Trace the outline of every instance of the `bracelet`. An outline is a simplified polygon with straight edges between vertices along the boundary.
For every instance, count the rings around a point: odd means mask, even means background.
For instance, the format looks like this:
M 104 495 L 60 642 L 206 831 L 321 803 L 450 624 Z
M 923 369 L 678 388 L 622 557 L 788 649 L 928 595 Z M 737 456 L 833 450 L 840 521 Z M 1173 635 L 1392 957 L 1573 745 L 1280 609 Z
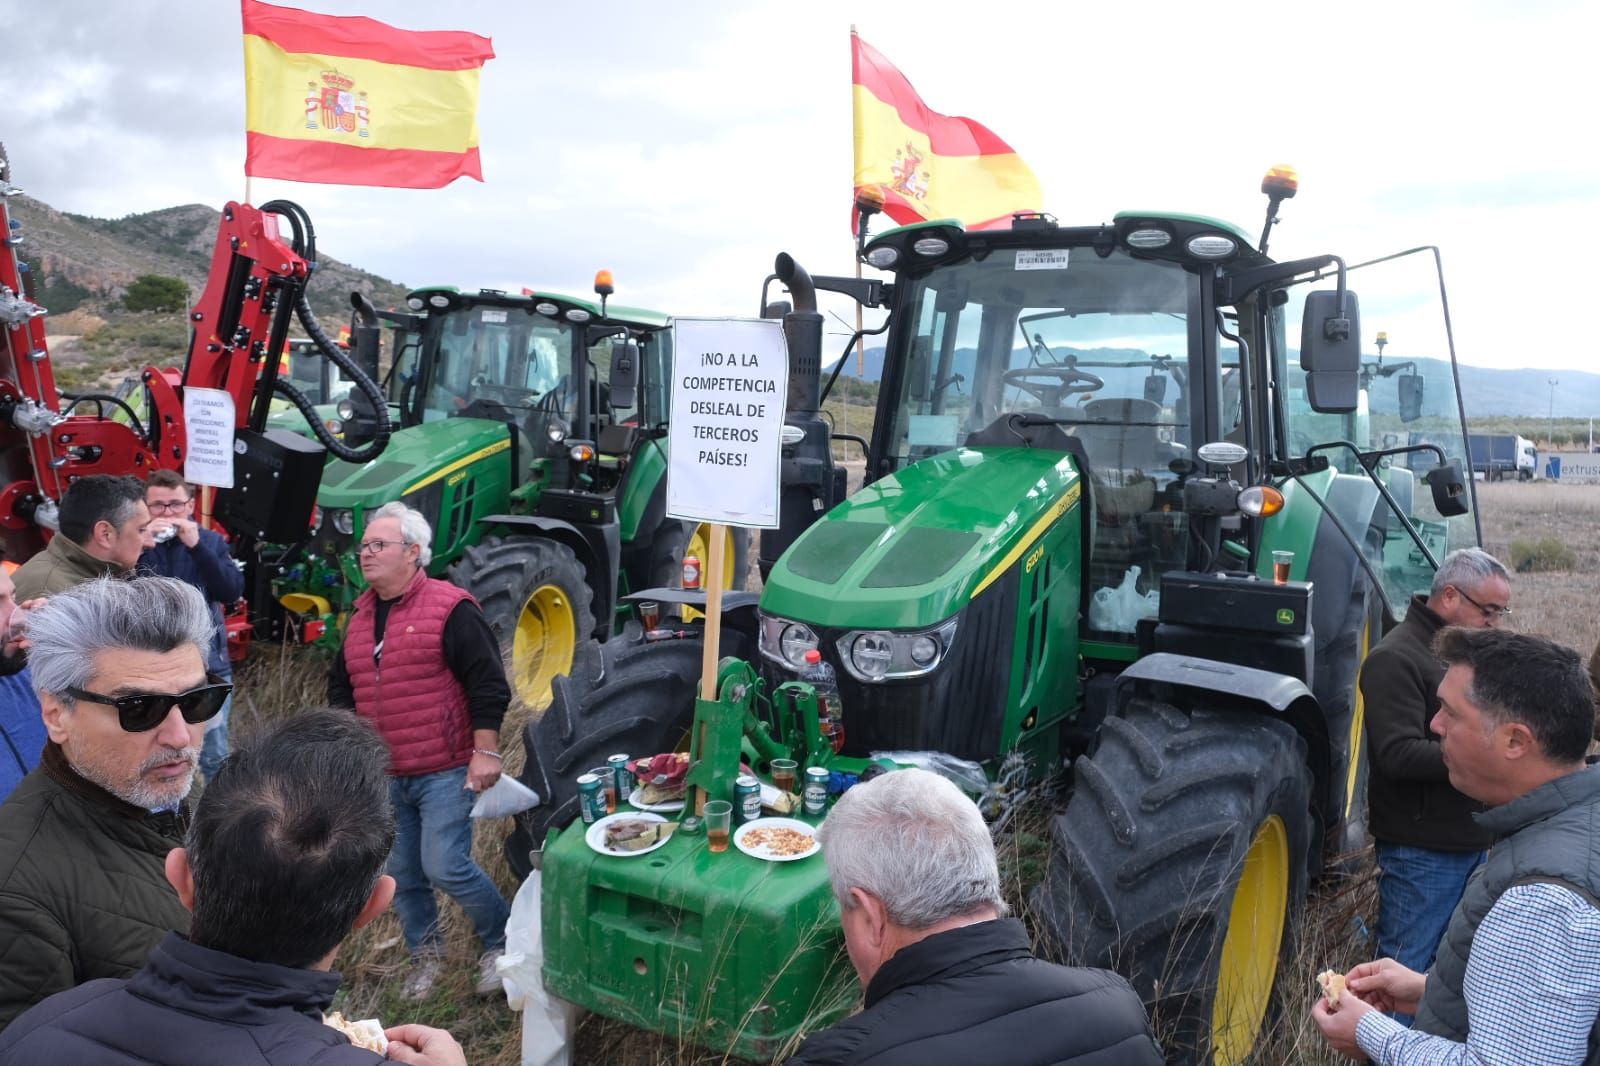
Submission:
M 474 748 L 472 753 L 492 757 L 503 762 L 503 758 L 499 752 L 491 750 Z

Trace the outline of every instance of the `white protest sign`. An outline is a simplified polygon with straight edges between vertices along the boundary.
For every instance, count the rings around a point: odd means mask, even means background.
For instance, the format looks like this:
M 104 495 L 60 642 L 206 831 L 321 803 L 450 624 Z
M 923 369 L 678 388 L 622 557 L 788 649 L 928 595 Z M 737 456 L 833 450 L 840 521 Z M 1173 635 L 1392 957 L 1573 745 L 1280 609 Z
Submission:
M 232 488 L 234 484 L 234 447 L 235 405 L 232 395 L 224 390 L 186 387 L 183 394 L 184 414 L 187 438 L 187 452 L 185 456 L 184 477 L 189 483 L 220 488 Z
M 713 319 L 677 318 L 674 324 L 666 514 L 673 518 L 755 528 L 776 528 L 779 523 L 779 475 L 788 378 L 787 350 L 778 320 L 725 318 Z

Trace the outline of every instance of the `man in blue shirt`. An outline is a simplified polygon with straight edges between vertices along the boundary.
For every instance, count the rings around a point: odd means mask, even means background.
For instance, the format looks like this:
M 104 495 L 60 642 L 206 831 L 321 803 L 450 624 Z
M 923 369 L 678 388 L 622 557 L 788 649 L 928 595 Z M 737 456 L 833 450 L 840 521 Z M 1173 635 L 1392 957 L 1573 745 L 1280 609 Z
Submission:
M 0 567 L 0 619 L 6 619 L 0 626 L 0 801 L 4 800 L 24 777 L 38 764 L 46 739 L 38 698 L 34 692 L 21 637 L 12 631 L 13 612 L 16 606 L 14 588 L 8 564 Z M 42 606 L 44 600 L 35 600 L 31 606 Z
M 151 519 L 148 533 L 158 541 L 140 556 L 138 571 L 184 580 L 200 590 L 210 605 L 216 622 L 215 639 L 207 657 L 207 670 L 225 680 L 232 679 L 223 609 L 239 600 L 244 590 L 244 576 L 232 558 L 226 541 L 219 533 L 201 528 L 194 519 L 194 489 L 172 470 L 153 471 L 146 484 L 145 497 Z M 231 709 L 231 695 L 219 714 L 209 721 L 200 758 L 200 770 L 208 782 L 213 778 L 228 753 L 228 722 Z

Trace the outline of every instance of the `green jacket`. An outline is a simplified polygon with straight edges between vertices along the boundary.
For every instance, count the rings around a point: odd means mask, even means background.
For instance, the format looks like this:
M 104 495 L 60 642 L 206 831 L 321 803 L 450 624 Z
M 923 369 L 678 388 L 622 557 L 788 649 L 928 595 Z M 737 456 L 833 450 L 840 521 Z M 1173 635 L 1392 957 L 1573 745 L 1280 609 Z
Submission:
M 13 575 L 18 603 L 38 597 L 52 596 L 90 580 L 107 575 L 125 575 L 126 571 L 114 564 L 98 559 L 64 535 L 56 534 L 50 541 L 45 551 L 36 555 L 17 569 Z
M 0 1029 L 29 1007 L 53 994 L 97 978 L 127 978 L 142 968 L 151 949 L 170 931 L 188 932 L 189 917 L 163 873 L 166 854 L 181 843 L 186 814 L 153 814 L 124 802 L 73 772 L 58 746 L 50 743 L 41 762 L 0 807 Z

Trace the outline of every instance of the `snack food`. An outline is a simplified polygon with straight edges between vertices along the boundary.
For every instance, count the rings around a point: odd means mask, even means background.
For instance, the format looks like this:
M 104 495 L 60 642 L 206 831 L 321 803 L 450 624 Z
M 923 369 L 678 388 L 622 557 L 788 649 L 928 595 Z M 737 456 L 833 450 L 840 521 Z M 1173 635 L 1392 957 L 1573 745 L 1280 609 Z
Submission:
M 643 803 L 651 805 L 683 800 L 686 789 L 686 778 L 690 760 L 688 753 L 679 752 L 660 754 L 650 758 L 636 760 L 630 767 L 638 782 L 639 796 Z
M 816 838 L 806 833 L 786 827 L 762 827 L 751 830 L 742 837 L 743 843 L 749 848 L 763 848 L 775 857 L 787 857 L 805 854 L 817 846 Z
M 677 822 L 649 821 L 641 819 L 621 819 L 605 826 L 604 843 L 606 849 L 620 851 L 638 851 L 653 845 L 670 835 L 677 828 Z
M 386 1053 L 388 1044 L 383 1027 L 377 1019 L 347 1020 L 338 1010 L 324 1015 L 324 1024 L 345 1034 L 354 1046 L 382 1054 Z
M 1317 979 L 1329 1008 L 1334 1009 L 1338 1007 L 1340 1000 L 1346 989 L 1346 980 L 1344 976 L 1330 969 L 1318 974 Z

